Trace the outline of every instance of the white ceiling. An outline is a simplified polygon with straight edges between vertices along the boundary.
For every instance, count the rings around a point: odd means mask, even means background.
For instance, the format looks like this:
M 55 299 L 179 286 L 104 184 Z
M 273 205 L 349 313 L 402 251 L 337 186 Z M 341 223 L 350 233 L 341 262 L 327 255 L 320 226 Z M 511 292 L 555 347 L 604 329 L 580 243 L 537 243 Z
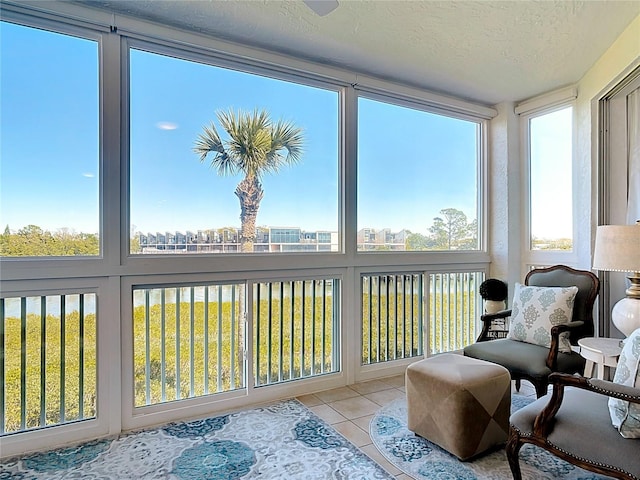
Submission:
M 216 37 L 316 61 L 491 105 L 506 101 L 519 101 L 577 82 L 640 12 L 640 1 L 523 1 L 467 1 L 341 0 L 337 9 L 323 17 L 318 16 L 300 0 L 199 0 L 88 0 L 81 3 L 212 35 Z M 640 37 L 637 50 L 640 56 Z

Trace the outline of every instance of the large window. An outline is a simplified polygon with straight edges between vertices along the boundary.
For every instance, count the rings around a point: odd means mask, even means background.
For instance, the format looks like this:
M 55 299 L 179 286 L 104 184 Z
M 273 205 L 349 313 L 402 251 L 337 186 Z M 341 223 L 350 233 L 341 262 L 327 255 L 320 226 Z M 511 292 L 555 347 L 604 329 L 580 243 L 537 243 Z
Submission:
M 99 15 L 77 3 L 62 8 L 55 2 L 42 6 L 51 16 L 11 2 L 3 6 L 1 35 L 0 312 L 0 422 L 3 455 L 12 455 L 181 419 L 185 414 L 198 416 L 398 373 L 416 356 L 460 349 L 475 337 L 477 284 L 488 268 L 488 255 L 479 251 L 484 123 L 494 111 L 459 100 L 447 106 L 429 93 L 363 77 L 354 85 L 355 72 L 270 55 L 242 46 L 242 54 L 226 43 L 132 19 Z M 441 250 L 441 254 L 392 255 L 356 254 L 355 239 L 361 252 Z M 65 23 L 69 7 L 78 12 Z
M 130 52 L 130 191 L 131 253 L 232 253 L 298 251 L 320 251 L 302 242 L 306 235 L 322 231 L 338 233 L 338 92 L 202 64 L 139 50 L 133 48 Z M 338 234 L 331 250 L 338 250 Z
M 360 97 L 358 107 L 358 251 L 448 250 L 475 250 L 479 248 L 478 235 L 478 186 L 480 127 L 479 123 L 444 116 Z
M 0 55 L 2 63 L 0 87 L 0 128 L 2 139 L 0 143 L 0 255 L 5 257 L 98 255 L 100 251 L 99 240 L 99 93 L 98 42 L 3 22 L 0 29 Z
M 572 159 L 572 107 L 567 107 L 553 112 L 535 116 L 529 119 L 529 127 L 530 197 L 530 250 L 572 250 L 573 242 Z

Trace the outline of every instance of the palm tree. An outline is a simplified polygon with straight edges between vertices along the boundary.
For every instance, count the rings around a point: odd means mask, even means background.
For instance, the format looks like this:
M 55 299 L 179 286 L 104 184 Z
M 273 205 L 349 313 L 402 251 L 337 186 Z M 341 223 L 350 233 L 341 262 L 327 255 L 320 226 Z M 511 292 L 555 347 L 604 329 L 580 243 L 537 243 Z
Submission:
M 241 173 L 245 176 L 236 187 L 235 193 L 239 200 L 241 209 L 240 218 L 241 222 L 240 243 L 242 252 L 253 252 L 256 232 L 256 220 L 259 206 L 264 194 L 260 178 L 266 173 L 277 173 L 282 167 L 297 163 L 301 158 L 303 142 L 302 130 L 291 123 L 280 120 L 274 124 L 265 110 L 250 112 L 219 111 L 216 113 L 219 123 L 229 136 L 227 141 L 222 140 L 213 123 L 204 127 L 195 144 L 194 150 L 200 157 L 200 162 L 205 162 L 208 153 L 214 153 L 210 165 L 222 176 Z
M 274 125 L 266 111 L 242 112 L 220 111 L 216 113 L 219 123 L 229 136 L 228 141 L 222 141 L 213 123 L 204 127 L 195 144 L 194 151 L 200 155 L 200 161 L 204 163 L 209 153 L 214 153 L 210 165 L 222 176 L 241 173 L 245 176 L 236 187 L 235 193 L 239 200 L 241 211 L 240 216 L 241 224 L 240 243 L 242 252 L 253 252 L 256 232 L 256 220 L 259 206 L 264 194 L 260 180 L 263 173 L 277 173 L 281 167 L 297 163 L 301 158 L 303 141 L 302 130 L 287 122 L 280 120 Z M 243 288 L 241 289 L 238 300 L 239 307 L 237 327 L 238 342 L 243 348 L 239 348 L 237 354 L 237 372 L 242 378 L 243 349 L 246 348 L 244 338 L 245 301 Z M 236 375 L 232 370 L 231 375 Z

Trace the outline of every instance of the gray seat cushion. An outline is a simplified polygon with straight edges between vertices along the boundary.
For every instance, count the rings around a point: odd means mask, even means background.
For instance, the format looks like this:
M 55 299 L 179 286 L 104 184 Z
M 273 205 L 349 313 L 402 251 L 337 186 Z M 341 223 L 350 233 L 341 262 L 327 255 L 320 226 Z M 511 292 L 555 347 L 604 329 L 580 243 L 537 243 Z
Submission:
M 527 343 L 508 339 L 500 339 L 486 342 L 477 342 L 464 348 L 464 355 L 503 365 L 514 375 L 519 374 L 528 375 L 534 377 L 545 378 L 552 372 L 545 364 L 550 349 Z M 585 360 L 576 352 L 570 354 L 558 353 L 558 371 L 568 373 L 583 372 Z
M 548 442 L 558 448 L 581 460 L 585 460 L 595 465 L 601 464 L 610 466 L 640 479 L 640 439 L 624 439 L 612 425 L 607 404 L 609 397 L 589 391 L 566 386 L 561 407 L 556 415 L 554 428 L 548 437 Z M 546 395 L 511 415 L 510 424 L 519 431 L 521 436 L 531 435 L 535 417 L 548 402 L 550 395 Z

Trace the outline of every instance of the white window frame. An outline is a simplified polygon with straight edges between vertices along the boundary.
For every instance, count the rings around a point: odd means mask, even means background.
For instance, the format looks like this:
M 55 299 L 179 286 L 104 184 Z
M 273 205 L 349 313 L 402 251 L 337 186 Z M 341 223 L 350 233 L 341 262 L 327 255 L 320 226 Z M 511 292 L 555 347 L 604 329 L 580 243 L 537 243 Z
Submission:
M 563 89 L 546 94 L 521 103 L 515 109 L 515 113 L 520 115 L 521 170 L 521 266 L 521 271 L 523 275 L 533 267 L 549 266 L 557 264 L 563 264 L 576 267 L 578 259 L 576 248 L 578 243 L 577 214 L 576 210 L 577 194 L 576 147 L 576 106 L 577 90 L 573 86 Z M 530 126 L 531 120 L 563 109 L 572 107 L 572 158 L 571 162 L 572 168 L 571 174 L 572 182 L 572 251 L 548 250 L 532 250 L 531 245 L 531 213 L 532 209 L 531 186 L 531 149 Z
M 171 45 L 161 42 L 131 37 L 122 37 L 123 49 L 122 67 L 124 72 L 122 80 L 123 88 L 123 104 L 122 127 L 123 137 L 122 166 L 122 181 L 127 190 L 123 194 L 123 201 L 127 208 L 122 211 L 122 228 L 129 238 L 130 212 L 129 194 L 130 190 L 130 161 L 129 139 L 130 126 L 129 109 L 130 87 L 129 64 L 130 59 L 129 50 L 135 49 L 155 54 L 176 58 L 189 62 L 193 62 L 246 74 L 266 76 L 271 79 L 317 88 L 337 94 L 339 105 L 344 103 L 346 83 L 333 81 L 329 82 L 307 76 L 301 76 L 284 68 L 268 67 L 261 62 L 244 60 L 240 62 L 217 54 L 213 54 L 203 46 L 198 47 L 191 45 L 187 49 L 178 44 Z M 288 253 L 264 253 L 256 252 L 249 254 L 239 252 L 227 254 L 209 254 L 205 253 L 177 255 L 179 262 L 195 260 L 196 265 L 204 257 L 210 257 L 214 262 L 223 257 L 231 257 L 231 262 L 253 263 L 256 256 L 275 257 L 285 257 Z M 344 253 L 344 236 L 343 207 L 344 203 L 342 189 L 338 187 L 337 191 L 338 201 L 337 222 L 339 251 L 316 252 L 301 255 L 338 256 Z M 151 255 L 130 254 L 128 242 L 122 245 L 124 258 L 132 264 L 143 261 L 141 257 L 150 257 Z M 339 186 L 343 183 L 345 157 L 340 148 L 337 159 L 337 180 Z M 338 108 L 338 148 L 344 137 L 342 125 L 343 108 Z M 155 255 L 156 259 L 162 261 L 168 257 L 176 257 L 176 255 Z M 274 259 L 274 265 L 283 261 Z
M 456 251 L 457 250 L 437 251 L 396 252 L 395 255 L 434 255 L 434 253 L 443 252 L 458 255 L 464 252 L 481 253 L 486 253 L 488 248 L 487 241 L 488 226 L 486 226 L 488 198 L 487 178 L 488 172 L 488 130 L 489 120 L 494 117 L 497 113 L 494 109 L 485 107 L 471 108 L 467 106 L 457 109 L 448 106 L 444 103 L 446 98 L 434 95 L 427 95 L 410 89 L 404 88 L 397 92 L 388 91 L 377 85 L 376 81 L 371 81 L 372 85 L 355 85 L 356 103 L 360 98 L 423 112 L 471 122 L 476 124 L 477 148 L 477 156 L 476 175 L 477 183 L 476 204 L 478 231 L 478 248 L 474 250 Z M 394 254 L 394 252 L 377 251 L 357 251 L 357 245 L 355 239 L 358 229 L 356 224 L 354 235 L 354 249 L 358 255 L 387 255 Z M 357 165 L 357 154 L 355 162 Z M 357 200 L 355 207 L 357 211 Z

